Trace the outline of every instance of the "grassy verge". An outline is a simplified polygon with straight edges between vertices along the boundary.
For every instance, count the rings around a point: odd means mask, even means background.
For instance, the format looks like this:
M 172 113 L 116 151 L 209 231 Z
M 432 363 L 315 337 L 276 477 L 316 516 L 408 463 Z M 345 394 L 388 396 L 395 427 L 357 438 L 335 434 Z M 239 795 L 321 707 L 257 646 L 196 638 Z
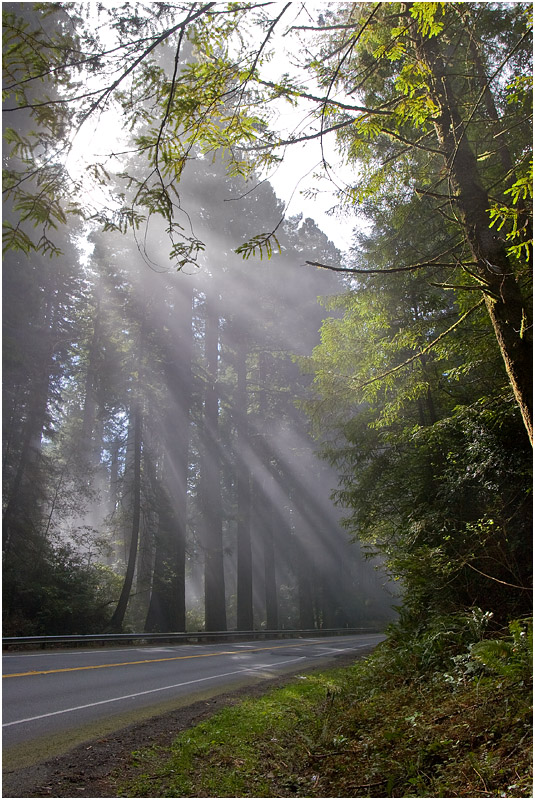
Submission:
M 454 671 L 420 673 L 409 679 L 392 656 L 392 644 L 384 643 L 371 657 L 348 668 L 305 674 L 286 687 L 219 712 L 208 721 L 181 734 L 169 749 L 152 748 L 133 753 L 133 770 L 120 789 L 122 796 L 172 797 L 532 797 L 531 703 L 530 686 L 516 669 L 505 675 L 494 670 L 469 668 L 476 662 L 458 658 Z

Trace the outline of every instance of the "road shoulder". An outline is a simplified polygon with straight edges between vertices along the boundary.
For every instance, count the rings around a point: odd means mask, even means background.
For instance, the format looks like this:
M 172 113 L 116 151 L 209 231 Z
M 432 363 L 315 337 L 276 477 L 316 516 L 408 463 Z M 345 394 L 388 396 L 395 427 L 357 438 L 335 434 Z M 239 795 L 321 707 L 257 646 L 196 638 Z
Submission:
M 232 691 L 211 696 L 207 693 L 203 698 L 143 721 L 134 723 L 99 738 L 89 739 L 66 752 L 30 766 L 14 769 L 4 763 L 2 798 L 51 797 L 117 797 L 113 775 L 119 774 L 123 777 L 130 768 L 132 752 L 151 745 L 168 746 L 180 731 L 198 724 L 225 706 L 236 704 L 245 697 L 260 696 L 268 691 L 285 685 L 292 680 L 301 670 L 295 669 L 282 676 L 243 686 Z M 331 666 L 345 666 L 373 651 L 374 645 L 358 653 L 345 653 L 328 659 Z M 326 661 L 322 658 L 317 665 L 317 669 L 325 669 Z

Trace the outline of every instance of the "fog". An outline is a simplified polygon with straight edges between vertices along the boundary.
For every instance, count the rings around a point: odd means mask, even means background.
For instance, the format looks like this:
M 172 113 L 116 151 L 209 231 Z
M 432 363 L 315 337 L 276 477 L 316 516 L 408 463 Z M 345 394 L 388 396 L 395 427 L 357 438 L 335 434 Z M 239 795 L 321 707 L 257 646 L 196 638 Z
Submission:
M 198 270 L 193 274 L 155 274 L 134 258 L 134 265 L 121 264 L 135 288 L 134 305 L 147 316 L 149 336 L 160 347 L 163 326 L 169 329 L 175 352 L 171 355 L 184 381 L 190 379 L 192 388 L 174 387 L 164 380 L 163 388 L 170 411 L 156 421 L 148 403 L 150 436 L 164 448 L 166 490 L 170 497 L 182 496 L 183 465 L 169 441 L 169 426 L 179 425 L 189 429 L 189 448 L 186 545 L 189 568 L 185 574 L 186 616 L 202 625 L 207 592 L 216 594 L 209 628 L 236 627 L 238 586 L 244 580 L 252 599 L 253 627 L 329 627 L 378 623 L 387 615 L 392 598 L 384 589 L 385 578 L 364 560 L 357 545 L 348 543 L 330 498 L 337 477 L 317 458 L 304 415 L 296 407 L 296 401 L 306 393 L 306 383 L 291 355 L 307 355 L 317 341 L 323 312 L 316 298 L 342 290 L 335 278 L 303 266 L 303 251 L 310 260 L 336 256 L 332 245 L 310 220 L 293 219 L 285 223 L 280 235 L 281 251 L 269 261 L 241 260 L 231 252 L 235 242 L 276 225 L 281 208 L 268 184 L 261 187 L 251 199 L 226 201 L 229 191 L 221 166 L 199 161 L 182 193 L 183 202 L 198 215 L 190 214 L 195 233 L 207 244 Z M 153 261 L 164 264 L 165 239 L 147 245 Z M 151 358 L 141 390 L 160 381 Z M 177 318 L 177 302 L 182 303 L 181 314 L 189 315 L 189 298 L 192 304 L 191 332 L 185 319 Z M 239 547 L 250 550 L 250 555 L 240 561 Z M 219 606 L 225 593 L 226 616 Z M 144 536 L 152 536 L 148 524 Z M 239 573 L 251 569 L 251 577 Z
M 228 177 L 223 160 L 192 151 L 180 183 L 174 220 L 184 240 L 204 243 L 197 259 L 178 268 L 163 221 L 154 215 L 134 233 L 121 234 L 74 221 L 55 232 L 61 255 L 8 253 L 4 265 L 4 550 L 8 559 L 12 603 L 6 613 L 26 619 L 19 629 L 27 631 L 39 616 L 39 600 L 28 604 L 27 597 L 40 579 L 43 559 L 67 572 L 78 565 L 97 570 L 97 594 L 108 614 L 110 628 L 150 631 L 381 626 L 392 617 L 393 590 L 377 561 L 367 559 L 340 526 L 340 512 L 330 499 L 338 477 L 318 456 L 301 404 L 311 380 L 301 369 L 297 357 L 308 356 L 317 343 L 325 311 L 318 299 L 344 290 L 336 275 L 304 265 L 306 260 L 336 263 L 340 254 L 311 218 L 284 217 L 285 207 L 267 181 Z M 276 229 L 278 243 L 270 260 L 255 253 L 245 260 L 233 252 L 238 244 Z M 132 173 L 140 165 L 133 159 L 127 166 Z M 132 190 L 124 183 L 125 204 Z M 71 625 L 87 629 L 87 619 Z
M 39 449 L 52 477 L 61 462 L 61 481 L 41 499 L 49 537 L 57 543 L 70 543 L 91 565 L 101 561 L 121 578 L 131 572 L 122 624 L 134 629 L 304 627 L 330 627 L 381 624 L 391 616 L 392 594 L 382 571 L 348 540 L 330 496 L 338 481 L 335 473 L 317 457 L 304 412 L 298 406 L 310 383 L 293 356 L 307 356 L 318 341 L 324 310 L 317 299 L 343 290 L 335 275 L 305 266 L 303 261 L 336 259 L 337 251 L 311 219 L 287 218 L 278 229 L 280 249 L 271 259 L 242 259 L 233 252 L 236 243 L 277 224 L 283 208 L 267 182 L 242 200 L 225 200 L 242 195 L 247 187 L 225 177 L 224 164 L 200 158 L 191 163 L 180 193 L 196 236 L 207 244 L 197 264 L 177 270 L 168 258 L 169 242 L 161 224 L 154 219 L 143 234 L 143 247 L 131 236 L 94 230 L 84 239 L 79 229 L 66 232 L 57 268 L 46 266 L 37 303 L 55 302 L 55 318 L 43 322 L 51 339 L 65 327 L 64 351 L 49 353 L 46 401 L 42 413 Z M 8 277 L 7 293 L 14 309 L 22 302 Z M 24 326 L 22 305 L 17 325 Z

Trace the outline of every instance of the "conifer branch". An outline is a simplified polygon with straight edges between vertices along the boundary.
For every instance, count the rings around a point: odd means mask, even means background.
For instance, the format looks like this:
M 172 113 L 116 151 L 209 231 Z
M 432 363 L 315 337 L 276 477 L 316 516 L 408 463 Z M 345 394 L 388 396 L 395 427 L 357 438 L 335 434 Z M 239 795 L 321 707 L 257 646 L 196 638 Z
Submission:
M 451 326 L 443 332 L 428 345 L 419 352 L 412 356 L 404 362 L 377 376 L 358 385 L 355 389 L 359 390 L 373 383 L 383 379 L 405 367 L 428 352 L 440 341 L 448 335 L 464 321 L 467 317 L 485 303 L 484 299 L 482 299 L 467 311 Z

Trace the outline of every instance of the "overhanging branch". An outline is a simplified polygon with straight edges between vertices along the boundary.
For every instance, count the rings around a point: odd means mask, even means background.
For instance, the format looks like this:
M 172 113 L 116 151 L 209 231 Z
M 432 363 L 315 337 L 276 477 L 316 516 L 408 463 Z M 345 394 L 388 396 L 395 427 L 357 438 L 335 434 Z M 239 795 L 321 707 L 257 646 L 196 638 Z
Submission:
M 440 267 L 452 268 L 457 265 L 450 262 L 445 263 L 433 261 L 424 262 L 408 266 L 382 269 L 365 269 L 338 267 L 321 263 L 320 262 L 306 261 L 305 264 L 315 267 L 348 274 L 379 275 L 414 271 L 419 269 L 435 267 Z

